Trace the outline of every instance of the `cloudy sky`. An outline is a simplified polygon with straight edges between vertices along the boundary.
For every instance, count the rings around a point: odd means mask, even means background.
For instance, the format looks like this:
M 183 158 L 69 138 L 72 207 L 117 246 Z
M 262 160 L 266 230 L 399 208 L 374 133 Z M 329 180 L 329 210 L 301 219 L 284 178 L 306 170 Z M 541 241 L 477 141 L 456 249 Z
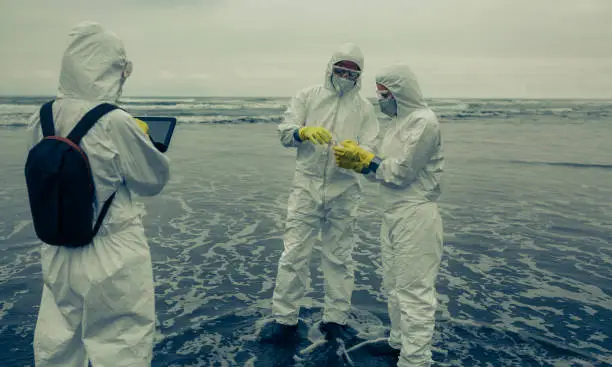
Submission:
M 321 82 L 327 61 L 337 46 L 348 40 L 360 46 L 365 56 L 364 93 L 373 97 L 375 72 L 387 63 L 408 62 L 419 78 L 424 94 L 429 97 L 612 98 L 612 0 L 240 0 L 0 0 L 0 95 L 50 95 L 55 93 L 60 62 L 69 28 L 84 20 L 97 21 L 124 40 L 128 56 L 134 62 L 134 72 L 125 87 L 124 96 L 290 96 L 300 88 Z

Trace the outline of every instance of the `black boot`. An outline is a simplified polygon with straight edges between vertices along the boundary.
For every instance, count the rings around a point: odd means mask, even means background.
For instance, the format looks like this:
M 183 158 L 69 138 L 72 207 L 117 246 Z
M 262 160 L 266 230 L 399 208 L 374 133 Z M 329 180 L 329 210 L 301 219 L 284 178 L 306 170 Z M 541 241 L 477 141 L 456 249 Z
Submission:
M 351 328 L 346 325 L 342 325 L 334 322 L 323 322 L 319 325 L 319 329 L 324 335 L 326 340 L 333 341 L 339 338 L 345 342 L 354 338 L 358 334 L 355 330 Z
M 297 324 L 295 325 L 287 325 L 281 324 L 277 322 L 272 322 L 265 325 L 260 332 L 259 339 L 261 342 L 273 344 L 289 344 L 294 343 L 297 339 L 297 332 L 298 328 Z
M 367 350 L 369 354 L 377 356 L 390 356 L 395 358 L 399 357 L 401 350 L 391 347 L 387 340 L 382 340 L 370 343 L 369 343 L 361 349 Z

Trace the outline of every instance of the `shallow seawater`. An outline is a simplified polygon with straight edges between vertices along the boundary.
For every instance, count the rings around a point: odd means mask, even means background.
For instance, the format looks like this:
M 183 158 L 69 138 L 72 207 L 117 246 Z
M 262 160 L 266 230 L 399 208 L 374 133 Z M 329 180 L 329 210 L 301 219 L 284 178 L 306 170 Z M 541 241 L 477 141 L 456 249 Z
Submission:
M 547 115 L 525 118 L 467 118 L 442 122 L 446 159 L 443 194 L 439 202 L 444 221 L 445 251 L 438 286 L 440 300 L 434 342 L 434 358 L 439 366 L 587 366 L 612 364 L 612 152 L 612 120 L 580 120 Z M 269 317 L 277 262 L 282 248 L 282 232 L 295 161 L 294 152 L 279 145 L 274 124 L 178 124 L 169 154 L 172 160 L 172 180 L 160 196 L 143 200 L 149 210 L 145 223 L 153 257 L 157 300 L 158 331 L 153 366 L 339 366 L 336 349 L 326 344 L 313 346 L 322 338 L 316 327 L 321 318 L 322 280 L 317 256 L 312 260 L 313 289 L 308 296 L 301 317 L 300 344 L 293 349 L 273 348 L 256 341 L 256 334 Z M 0 147 L 3 157 L 3 173 L 0 178 L 0 336 L 2 366 L 33 365 L 31 345 L 42 284 L 37 242 L 31 225 L 23 180 L 24 127 L 2 127 Z M 382 293 L 378 235 L 380 210 L 373 185 L 364 181 L 365 194 L 358 222 L 358 239 L 354 257 L 358 265 L 351 323 L 365 341 L 382 337 L 388 328 L 387 310 Z M 392 366 L 391 361 L 369 355 L 359 348 L 347 354 L 355 366 Z

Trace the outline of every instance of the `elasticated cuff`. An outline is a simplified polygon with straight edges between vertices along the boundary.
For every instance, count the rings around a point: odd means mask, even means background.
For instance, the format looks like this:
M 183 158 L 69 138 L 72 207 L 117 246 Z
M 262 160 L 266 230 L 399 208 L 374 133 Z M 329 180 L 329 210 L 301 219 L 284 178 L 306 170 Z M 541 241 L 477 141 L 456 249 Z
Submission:
M 298 142 L 302 142 L 302 141 L 299 135 L 299 129 L 295 129 L 293 133 L 293 135 L 294 139 Z
M 375 156 L 371 161 L 368 167 L 365 168 L 362 172 L 363 174 L 367 174 L 373 172 L 375 173 L 379 167 L 382 161 L 382 158 Z

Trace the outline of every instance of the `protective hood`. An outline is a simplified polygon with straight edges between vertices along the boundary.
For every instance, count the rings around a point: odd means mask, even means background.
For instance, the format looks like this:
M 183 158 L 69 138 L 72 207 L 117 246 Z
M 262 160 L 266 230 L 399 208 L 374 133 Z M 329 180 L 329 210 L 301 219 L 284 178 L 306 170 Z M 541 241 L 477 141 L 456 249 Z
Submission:
M 358 65 L 361 71 L 362 75 L 364 71 L 364 58 L 361 49 L 353 43 L 345 43 L 339 47 L 337 51 L 333 53 L 331 58 L 328 63 L 325 75 L 325 87 L 330 90 L 335 91 L 335 89 L 331 82 L 332 72 L 332 68 L 335 63 L 345 60 L 354 62 Z M 362 76 L 357 81 L 353 91 L 359 91 L 361 86 L 361 82 Z
M 94 22 L 83 22 L 74 27 L 69 34 L 69 41 L 62 60 L 58 93 L 58 98 L 66 98 L 96 101 L 107 101 L 114 102 L 120 97 L 124 80 L 123 73 L 128 63 L 123 43 L 118 37 L 107 31 L 100 25 Z
M 382 69 L 376 76 L 376 82 L 384 86 L 389 89 L 395 98 L 397 103 L 397 116 L 399 119 L 404 118 L 411 114 L 415 110 L 428 107 L 424 100 L 416 77 L 408 65 L 401 64 L 392 65 Z

